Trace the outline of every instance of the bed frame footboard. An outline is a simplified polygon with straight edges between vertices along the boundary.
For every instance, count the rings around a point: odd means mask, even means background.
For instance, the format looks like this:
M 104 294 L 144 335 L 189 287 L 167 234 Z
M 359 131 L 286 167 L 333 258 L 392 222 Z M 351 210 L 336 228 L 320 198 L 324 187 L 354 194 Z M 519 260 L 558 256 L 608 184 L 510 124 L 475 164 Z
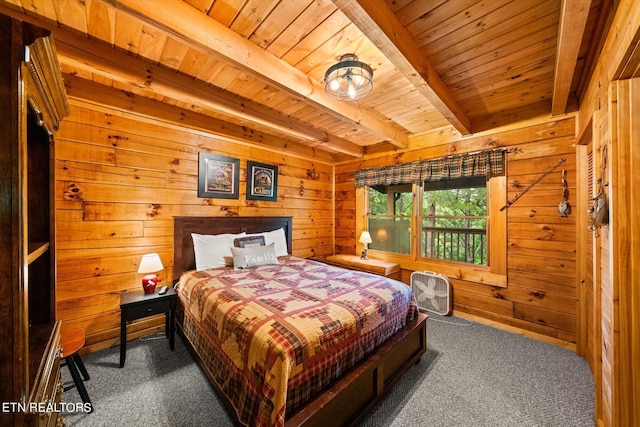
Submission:
M 426 328 L 428 315 L 420 313 L 418 318 L 399 331 L 362 362 L 342 377 L 328 389 L 293 413 L 286 416 L 285 427 L 306 426 L 304 427 L 349 426 L 356 425 L 412 366 L 420 361 L 421 356 L 425 353 L 427 345 Z M 180 323 L 178 330 L 189 350 L 209 379 L 232 417 L 237 422 L 235 410 L 222 391 L 189 340 L 183 332 Z
M 420 312 L 419 317 L 393 336 L 366 359 L 326 391 L 287 418 L 285 423 L 286 427 L 301 426 L 309 427 L 316 426 L 349 426 L 357 424 L 361 419 L 421 357 L 426 352 L 426 325 L 427 315 Z

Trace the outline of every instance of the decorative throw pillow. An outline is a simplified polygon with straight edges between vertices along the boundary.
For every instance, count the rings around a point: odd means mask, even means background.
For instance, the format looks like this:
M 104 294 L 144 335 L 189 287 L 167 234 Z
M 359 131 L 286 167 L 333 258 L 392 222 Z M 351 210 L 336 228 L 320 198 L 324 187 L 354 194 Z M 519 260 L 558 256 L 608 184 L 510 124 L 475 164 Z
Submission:
M 271 244 L 262 246 L 254 246 L 241 248 L 239 247 L 232 247 L 230 248 L 233 255 L 234 269 L 243 269 L 266 265 L 277 265 L 278 262 L 275 250 L 275 246 L 272 242 Z
M 256 246 L 265 246 L 265 240 L 264 236 L 257 235 L 255 236 L 247 236 L 234 239 L 234 246 L 242 248 Z
M 232 265 L 232 254 L 230 248 L 233 244 L 235 238 L 243 237 L 247 234 L 243 232 L 238 234 L 203 235 L 192 233 L 192 237 L 194 245 L 194 252 L 195 256 L 196 270 L 200 270 L 223 267 Z
M 267 232 L 252 234 L 247 234 L 247 236 L 264 236 L 266 245 L 274 242 L 275 246 L 276 257 L 284 256 L 288 255 L 287 245 L 287 241 L 283 227 L 275 230 Z

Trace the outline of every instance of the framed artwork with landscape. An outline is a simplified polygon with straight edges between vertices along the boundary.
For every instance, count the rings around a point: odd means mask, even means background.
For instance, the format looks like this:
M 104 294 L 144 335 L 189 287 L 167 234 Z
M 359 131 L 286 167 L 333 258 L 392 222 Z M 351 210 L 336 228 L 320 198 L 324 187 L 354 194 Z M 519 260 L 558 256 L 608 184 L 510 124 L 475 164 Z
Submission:
M 229 157 L 200 152 L 199 157 L 198 180 L 198 197 L 207 198 L 214 198 L 239 199 L 239 160 Z
M 278 170 L 278 166 L 264 164 L 251 161 L 247 161 L 247 200 L 256 200 L 273 201 L 277 200 L 277 192 Z

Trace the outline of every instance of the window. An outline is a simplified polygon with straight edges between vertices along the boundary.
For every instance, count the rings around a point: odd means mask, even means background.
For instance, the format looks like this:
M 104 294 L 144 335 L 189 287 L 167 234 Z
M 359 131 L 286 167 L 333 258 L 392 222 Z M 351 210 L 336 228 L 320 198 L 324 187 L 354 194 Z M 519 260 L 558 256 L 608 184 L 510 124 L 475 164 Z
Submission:
M 368 229 L 372 237 L 373 242 L 368 245 L 370 249 L 403 254 L 412 254 L 411 235 L 411 223 L 413 215 L 413 195 L 411 183 L 391 186 L 374 186 L 369 188 L 369 200 Z
M 423 182 L 422 213 L 420 220 L 420 256 L 424 258 L 432 258 L 481 265 L 487 265 L 487 202 L 486 177 L 472 177 L 441 181 Z
M 425 181 L 419 189 L 421 196 L 420 209 L 413 210 L 413 193 L 411 184 L 388 186 L 369 186 L 367 224 L 373 242 L 369 245 L 369 249 L 400 254 L 412 255 L 412 222 L 414 218 L 419 227 L 419 232 L 416 238 L 420 258 L 429 258 L 483 265 L 488 265 L 487 222 L 487 182 L 485 177 L 473 177 L 436 181 Z
M 473 153 L 464 153 L 438 158 L 419 160 L 359 170 L 354 173 L 356 192 L 356 224 L 358 230 L 368 229 L 374 242 L 368 245 L 370 250 L 383 252 L 380 257 L 403 263 L 406 268 L 416 270 L 423 267 L 425 261 L 442 261 L 438 267 L 444 274 L 461 275 L 460 264 L 465 264 L 465 277 L 481 277 L 481 281 L 490 281 L 495 286 L 506 286 L 506 212 L 499 208 L 506 203 L 507 190 L 503 167 L 505 149 L 499 148 Z M 358 218 L 362 218 L 365 222 L 358 224 Z

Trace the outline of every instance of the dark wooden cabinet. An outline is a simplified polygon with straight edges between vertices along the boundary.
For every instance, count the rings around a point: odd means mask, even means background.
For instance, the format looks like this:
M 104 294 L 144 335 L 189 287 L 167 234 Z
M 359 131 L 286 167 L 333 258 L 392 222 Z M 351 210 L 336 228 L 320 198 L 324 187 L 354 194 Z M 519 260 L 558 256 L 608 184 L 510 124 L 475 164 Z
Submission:
M 69 110 L 52 39 L 48 31 L 0 14 L 0 43 L 3 47 L 0 54 L 0 102 L 3 107 L 0 117 L 0 277 L 0 320 L 4 326 L 0 331 L 0 400 L 3 406 L 0 416 L 0 425 L 30 425 L 45 426 L 62 424 L 62 420 L 56 410 L 62 395 L 60 335 L 60 323 L 56 320 L 55 301 L 55 269 L 54 140 L 53 136 L 62 118 L 69 114 Z

